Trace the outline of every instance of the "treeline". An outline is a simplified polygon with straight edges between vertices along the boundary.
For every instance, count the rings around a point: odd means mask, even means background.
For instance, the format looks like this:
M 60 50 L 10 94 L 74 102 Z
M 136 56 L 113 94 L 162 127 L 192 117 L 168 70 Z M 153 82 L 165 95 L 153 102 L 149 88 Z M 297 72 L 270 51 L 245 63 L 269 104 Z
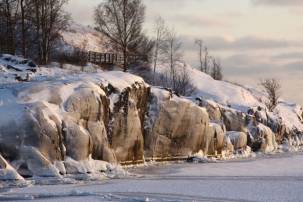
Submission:
M 54 48 L 55 43 L 59 36 L 59 32 L 67 28 L 69 20 L 69 15 L 63 10 L 63 6 L 67 3 L 67 0 L 0 0 L 0 48 L 7 52 L 14 54 L 22 55 L 25 57 L 29 57 L 35 60 L 41 64 L 46 64 L 49 62 L 49 58 Z
M 169 87 L 181 94 L 185 94 L 193 90 L 190 84 L 190 79 L 187 71 L 183 65 L 183 53 L 182 42 L 175 30 L 167 25 L 161 17 L 156 20 L 152 33 L 153 37 L 149 37 L 144 33 L 143 28 L 145 20 L 145 7 L 142 0 L 103 0 L 94 11 L 95 29 L 107 37 L 113 50 L 123 56 L 123 68 L 126 72 L 130 65 L 130 55 L 141 55 L 148 56 L 148 62 L 152 72 L 150 73 L 152 84 Z M 68 28 L 70 17 L 63 9 L 68 0 L 0 0 L 0 48 L 14 54 L 22 55 L 30 58 L 41 64 L 47 64 L 55 49 L 56 42 L 60 36 L 60 32 Z M 199 47 L 199 58 L 200 66 L 197 68 L 210 75 L 215 79 L 221 80 L 223 78 L 220 60 L 210 56 L 207 47 L 203 44 L 202 40 L 196 40 L 195 44 Z M 159 65 L 166 64 L 168 69 L 159 76 L 157 69 Z

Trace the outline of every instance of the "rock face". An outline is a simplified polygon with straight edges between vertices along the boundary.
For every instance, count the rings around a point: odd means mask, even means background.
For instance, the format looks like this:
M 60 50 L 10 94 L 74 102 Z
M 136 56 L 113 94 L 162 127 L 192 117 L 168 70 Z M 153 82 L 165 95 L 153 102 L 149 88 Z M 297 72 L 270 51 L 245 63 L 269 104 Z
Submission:
M 7 114 L 0 117 L 0 177 L 8 173 L 18 179 L 22 176 L 59 176 L 63 174 L 75 174 L 105 170 L 103 161 L 112 163 L 141 161 L 145 158 L 185 157 L 200 152 L 206 155 L 231 155 L 236 151 L 246 151 L 250 146 L 256 151 L 271 152 L 277 149 L 276 136 L 282 139 L 294 136 L 294 144 L 302 144 L 302 137 L 299 132 L 282 126 L 287 122 L 277 120 L 276 116 L 261 109 L 253 109 L 247 113 L 221 105 L 212 101 L 199 99 L 194 101 L 174 95 L 171 91 L 149 86 L 139 77 L 125 73 L 115 71 L 92 74 L 86 74 L 68 77 L 51 81 L 42 81 L 16 84 L 6 88 L 0 88 L 0 114 Z M 296 113 L 299 117 L 300 110 Z
M 153 88 L 151 95 L 151 105 L 149 109 L 150 122 L 146 131 L 145 137 L 146 157 L 150 157 L 161 158 L 171 156 L 185 156 L 197 152 L 202 148 L 207 152 L 210 143 L 213 137 L 213 133 L 209 133 L 209 120 L 206 110 L 185 99 L 183 99 L 171 94 L 167 91 L 159 89 Z
M 138 83 L 134 83 L 131 87 L 126 89 L 121 93 L 119 97 L 119 101 L 115 105 L 112 113 L 111 120 L 111 143 L 117 157 L 118 161 L 134 161 L 143 159 L 144 151 L 143 129 L 143 125 L 145 114 L 147 108 L 147 104 L 149 92 L 149 87 L 143 85 Z
M 1 97 L 0 114 L 10 113 L 8 117 L 0 116 L 0 151 L 4 158 L 14 163 L 18 172 L 25 176 L 37 175 L 42 176 L 56 176 L 67 171 L 68 172 L 74 169 L 60 169 L 53 165 L 71 159 L 78 162 L 86 161 L 91 157 L 96 160 L 102 160 L 113 163 L 118 162 L 143 159 L 143 149 L 144 145 L 142 124 L 144 120 L 145 110 L 147 106 L 149 87 L 138 77 L 120 72 L 111 72 L 87 77 L 82 80 L 53 81 L 41 82 L 37 86 L 33 83 L 28 83 L 9 89 L 1 90 Z M 114 87 L 104 78 L 111 77 L 119 81 L 114 86 L 115 92 L 108 92 L 109 86 Z

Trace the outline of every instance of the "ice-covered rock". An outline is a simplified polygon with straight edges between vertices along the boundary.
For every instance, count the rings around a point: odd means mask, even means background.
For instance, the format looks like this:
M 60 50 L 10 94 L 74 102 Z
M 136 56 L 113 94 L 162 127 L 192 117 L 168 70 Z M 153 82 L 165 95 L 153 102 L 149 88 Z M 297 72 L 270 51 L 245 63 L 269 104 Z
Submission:
M 288 148 L 298 147 L 303 144 L 302 137 L 303 127 L 302 108 L 298 105 L 281 101 L 273 112 L 269 112 L 255 93 L 247 89 L 226 82 L 214 81 L 209 77 L 200 72 L 190 69 L 194 82 L 201 81 L 201 85 L 197 83 L 198 93 L 189 98 L 174 95 L 172 91 L 150 86 L 145 83 L 141 77 L 119 71 L 88 73 L 73 73 L 69 70 L 61 70 L 54 68 L 38 68 L 31 82 L 6 82 L 5 77 L 10 78 L 12 70 L 7 69 L 7 65 L 13 61 L 4 61 L 0 59 L 0 64 L 4 70 L 0 75 L 0 132 L 0 153 L 15 169 L 18 173 L 24 176 L 57 176 L 74 173 L 87 173 L 104 171 L 103 160 L 112 163 L 142 161 L 146 158 L 161 158 L 187 156 L 202 151 L 204 156 L 221 154 L 225 157 L 240 150 L 242 154 L 250 154 L 250 146 L 255 150 L 266 152 L 276 151 L 277 143 L 285 142 Z
M 211 123 L 210 122 L 210 127 L 212 127 L 214 132 L 214 140 L 213 153 L 222 154 L 223 151 L 225 150 L 225 151 L 229 150 L 230 152 L 234 152 L 228 146 L 228 142 L 227 142 L 225 126 L 223 124 Z
M 277 148 L 277 144 L 276 140 L 275 135 L 270 128 L 261 123 L 257 122 L 251 122 L 248 128 L 250 133 L 252 137 L 251 145 L 253 150 L 256 151 L 261 151 L 266 153 L 275 151 Z
M 60 174 L 58 169 L 43 155 L 40 151 L 33 147 L 29 146 L 23 146 L 20 151 L 21 155 L 21 159 L 19 163 L 19 166 L 18 171 L 21 175 L 26 176 L 30 176 L 49 177 L 60 177 Z
M 83 78 L 68 77 L 49 81 L 31 82 L 0 89 L 0 114 L 6 114 L 6 116 L 0 116 L 0 152 L 8 159 L 15 164 L 18 171 L 25 176 L 58 176 L 71 170 L 63 168 L 62 164 L 58 167 L 58 162 L 63 162 L 68 158 L 81 162 L 88 160 L 90 156 L 96 160 L 102 160 L 110 162 L 125 161 L 137 159 L 143 159 L 143 129 L 141 125 L 144 118 L 149 88 L 140 77 L 121 72 L 109 72 L 96 74 L 83 74 Z M 110 92 L 108 86 L 116 90 Z M 112 111 L 110 104 L 115 106 Z M 114 93 L 118 96 L 110 96 Z M 117 97 L 119 99 L 111 99 Z
M 198 152 L 203 147 L 206 153 L 213 138 L 214 132 L 208 132 L 209 126 L 209 120 L 208 115 L 205 109 L 198 106 L 186 99 L 178 97 L 165 90 L 157 88 L 152 88 L 151 93 L 151 98 L 148 115 L 149 115 L 149 122 L 146 129 L 145 140 L 146 153 L 147 157 L 185 156 L 189 154 Z
M 143 126 L 145 115 L 147 108 L 147 104 L 149 96 L 149 87 L 148 87 L 141 83 L 134 83 L 131 87 L 124 89 L 121 93 L 116 103 L 114 103 L 113 111 L 111 116 L 110 131 L 110 141 L 113 149 L 114 149 L 116 156 L 119 161 L 134 161 L 143 159 L 144 151 Z
M 0 180 L 23 180 L 23 177 L 19 175 L 17 171 L 0 155 Z
M 228 131 L 227 134 L 227 136 L 230 140 L 234 147 L 234 149 L 239 150 L 246 150 L 247 144 L 247 134 L 243 133 L 245 132 Z

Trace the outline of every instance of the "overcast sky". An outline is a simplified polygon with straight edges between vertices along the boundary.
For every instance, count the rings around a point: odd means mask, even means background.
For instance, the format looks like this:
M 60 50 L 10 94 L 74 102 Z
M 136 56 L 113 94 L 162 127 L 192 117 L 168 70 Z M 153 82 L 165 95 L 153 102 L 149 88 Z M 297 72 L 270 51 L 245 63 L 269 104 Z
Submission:
M 283 97 L 303 104 L 303 95 L 301 92 L 303 89 L 303 0 L 144 0 L 146 7 L 146 22 L 145 26 L 146 32 L 150 34 L 153 22 L 157 16 L 162 16 L 170 26 L 174 26 L 179 35 L 183 41 L 185 60 L 194 66 L 197 62 L 197 48 L 194 44 L 195 38 L 201 38 L 209 48 L 211 54 L 220 58 L 224 68 L 225 79 L 243 84 L 256 85 L 261 78 L 274 77 L 279 79 L 283 86 Z M 70 0 L 67 10 L 71 13 L 74 20 L 80 23 L 93 25 L 93 10 L 102 0 Z

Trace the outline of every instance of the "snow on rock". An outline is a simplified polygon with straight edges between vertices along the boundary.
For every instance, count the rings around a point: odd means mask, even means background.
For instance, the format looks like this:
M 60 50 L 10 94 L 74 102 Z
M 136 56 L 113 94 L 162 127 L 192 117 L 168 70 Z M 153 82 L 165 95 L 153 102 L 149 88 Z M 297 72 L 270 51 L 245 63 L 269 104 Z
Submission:
M 10 55 L 8 54 L 1 54 L 0 57 L 0 64 L 2 63 L 6 64 L 0 68 L 1 69 L 4 71 L 10 70 L 10 69 L 18 72 L 25 71 L 30 71 L 35 72 L 37 67 L 37 66 L 33 61 L 19 57 Z
M 204 156 L 221 154 L 225 157 L 240 153 L 245 156 L 249 155 L 250 149 L 271 152 L 276 150 L 276 142 L 280 143 L 285 139 L 285 146 L 300 146 L 303 142 L 302 110 L 300 106 L 284 102 L 280 102 L 274 112 L 269 112 L 257 93 L 240 86 L 226 82 L 216 81 L 207 75 L 186 65 L 192 81 L 197 89 L 195 94 L 188 98 L 176 96 L 171 90 L 148 86 L 141 77 L 119 71 L 111 71 L 79 72 L 76 66 L 70 66 L 66 69 L 57 68 L 55 63 L 47 67 L 37 67 L 35 73 L 26 68 L 20 69 L 19 74 L 31 73 L 31 79 L 24 81 L 22 79 L 16 80 L 16 69 L 6 68 L 15 61 L 14 66 L 24 65 L 28 66 L 22 59 L 14 56 L 6 55 L 10 60 L 0 60 L 1 69 L 0 78 L 0 147 L 2 156 L 9 160 L 19 174 L 26 176 L 46 176 L 59 177 L 65 174 L 79 174 L 114 171 L 110 175 L 123 175 L 119 168 L 114 168 L 102 161 L 113 163 L 141 161 L 145 158 L 163 158 L 181 156 L 188 156 L 202 151 Z M 251 126 L 252 120 L 256 122 Z
M 284 123 L 289 129 L 290 130 L 294 130 L 303 131 L 303 121 L 302 117 L 303 111 L 302 107 L 298 105 L 293 103 L 289 103 L 284 101 L 281 102 L 280 101 L 278 105 L 274 110 L 275 115 L 280 118 L 283 124 Z
M 210 121 L 218 123 L 223 123 L 228 131 L 235 131 L 247 133 L 248 122 L 246 121 L 253 117 L 260 123 L 270 128 L 276 137 L 275 136 L 275 141 L 281 144 L 285 138 L 289 140 L 295 138 L 295 136 L 301 137 L 303 133 L 303 108 L 296 104 L 289 103 L 285 101 L 281 100 L 272 113 L 266 107 L 267 100 L 266 93 L 257 89 L 243 86 L 223 81 L 216 81 L 208 75 L 184 63 L 178 63 L 176 66 L 177 70 L 185 70 L 188 74 L 192 84 L 196 89 L 190 99 L 197 103 L 200 106 L 206 108 L 209 115 Z M 162 64 L 158 66 L 157 72 L 160 74 L 167 74 L 169 68 L 167 64 Z
M 245 150 L 247 146 L 247 134 L 246 134 L 242 132 L 232 131 L 228 131 L 226 135 L 227 135 L 228 139 L 229 138 L 233 145 L 235 149 L 239 150 L 241 149 Z
M 257 123 L 250 123 L 250 125 L 248 127 L 252 140 L 251 140 L 253 143 L 252 149 L 255 150 L 259 150 L 265 153 L 267 153 L 274 152 L 277 148 L 278 146 L 276 141 L 276 137 L 275 135 L 270 128 L 261 123 L 255 122 Z
M 75 160 L 69 157 L 68 156 L 64 162 L 67 174 L 80 174 L 95 173 L 106 172 L 109 168 L 110 164 L 107 162 L 95 160 L 93 160 L 90 155 L 90 157 L 84 160 L 78 161 Z
M 16 170 L 1 156 L 3 155 L 0 155 L 0 180 L 24 180 L 24 178 L 20 176 Z
M 66 167 L 70 161 L 65 162 L 66 158 L 73 159 L 77 162 L 84 162 L 91 158 L 113 162 L 131 160 L 138 155 L 138 159 L 143 157 L 135 150 L 139 145 L 143 151 L 143 136 L 141 126 L 144 116 L 149 86 L 145 84 L 142 78 L 126 73 L 115 71 L 110 72 L 80 73 L 76 74 L 57 68 L 40 67 L 35 74 L 35 79 L 28 82 L 9 82 L 1 84 L 0 93 L 0 114 L 6 116 L 0 116 L 0 147 L 5 158 L 12 160 L 19 173 L 25 176 L 57 176 L 70 172 L 72 166 Z M 94 162 L 93 168 L 102 166 L 98 162 Z M 87 167 L 83 167 L 83 170 L 92 171 Z M 2 61 L 2 65 L 8 63 Z M 120 130 L 122 126 L 126 129 Z M 123 133 L 128 130 L 128 134 Z M 126 123 L 124 126 L 120 123 Z
M 22 157 L 21 157 L 24 162 L 26 165 L 32 176 L 45 177 L 60 177 L 59 170 L 39 151 L 36 148 L 28 146 L 23 146 L 20 151 Z M 18 170 L 21 174 L 22 174 L 22 171 Z

